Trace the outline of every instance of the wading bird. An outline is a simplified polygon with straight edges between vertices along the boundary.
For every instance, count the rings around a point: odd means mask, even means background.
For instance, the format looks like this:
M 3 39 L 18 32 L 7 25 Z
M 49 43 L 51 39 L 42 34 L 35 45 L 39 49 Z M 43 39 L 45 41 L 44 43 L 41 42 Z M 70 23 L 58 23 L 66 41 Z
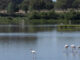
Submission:
M 66 45 L 63 47 L 67 48 L 70 46 Z
M 71 47 L 72 48 L 76 48 L 76 46 L 72 44 Z

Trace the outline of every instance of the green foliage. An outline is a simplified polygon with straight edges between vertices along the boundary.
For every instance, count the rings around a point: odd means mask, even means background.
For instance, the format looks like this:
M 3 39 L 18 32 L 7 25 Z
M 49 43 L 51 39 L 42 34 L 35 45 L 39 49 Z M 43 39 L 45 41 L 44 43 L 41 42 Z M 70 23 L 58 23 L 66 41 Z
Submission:
M 6 9 L 8 6 L 10 2 L 11 4 L 11 1 L 13 1 L 18 5 L 24 0 L 0 0 L 0 10 Z M 16 6 L 15 5 L 15 7 L 16 7 Z
M 71 12 L 64 13 L 64 19 L 71 20 L 76 20 L 80 19 L 79 15 L 80 17 L 80 12 L 77 12 L 73 10 L 69 11 Z
M 31 10 L 51 10 L 51 9 L 54 9 L 55 6 L 57 9 L 69 9 L 69 8 L 77 8 L 77 9 L 80 8 L 80 0 L 56 0 L 55 4 L 52 0 L 8 0 L 6 1 L 6 0 L 0 0 L 0 10 L 3 10 L 10 6 L 9 5 L 11 5 L 11 4 L 13 5 L 14 4 L 15 6 L 14 6 L 14 9 L 15 11 L 18 11 L 19 9 L 23 9 L 24 11 L 30 10 L 31 11 Z M 12 3 L 14 3 L 12 4 Z M 20 6 L 20 7 L 19 7 Z M 13 7 L 12 8 L 13 8 Z
M 52 0 L 38 0 L 40 1 L 35 0 L 31 0 L 30 3 L 30 5 L 31 9 L 36 10 L 48 9 L 52 9 L 54 5 L 53 4 Z
M 56 8 L 60 9 L 64 9 L 75 8 L 79 7 L 79 5 L 80 1 L 78 0 L 57 0 L 56 4 Z
M 72 5 L 73 8 L 80 8 L 80 0 L 75 0 Z
M 46 16 L 50 18 L 48 19 L 57 19 L 59 17 L 57 13 L 56 14 L 54 10 L 52 10 L 48 12 L 48 16 Z
M 18 11 L 19 10 L 17 4 L 16 3 L 12 1 L 12 2 L 9 3 L 7 9 L 7 13 L 11 15 L 15 13 L 14 12 Z
M 40 19 L 40 15 L 39 12 L 33 11 L 34 12 L 30 12 L 28 15 L 28 18 L 31 19 Z
M 13 14 L 14 12 L 14 7 L 13 3 L 9 3 L 8 8 L 7 6 L 7 10 L 8 14 Z
M 56 8 L 61 9 L 67 8 L 66 7 L 66 1 L 68 0 L 57 0 L 56 5 L 55 4 Z
M 57 13 L 56 13 L 52 10 L 53 11 L 43 12 L 36 12 L 36 11 L 29 13 L 29 18 L 32 19 L 57 19 L 58 17 Z
M 30 14 L 28 14 L 28 18 L 33 21 L 32 22 L 35 22 L 37 25 L 39 22 L 41 22 L 42 25 L 42 21 L 44 25 L 45 23 L 51 23 L 52 24 L 53 22 L 56 22 L 56 24 L 60 24 L 63 23 L 63 24 L 70 24 L 70 21 L 71 21 L 71 24 L 79 24 L 80 23 L 80 12 L 77 12 L 75 10 L 70 10 L 69 12 L 64 12 L 64 13 L 56 13 L 56 12 L 54 12 L 54 10 L 48 12 L 32 12 Z M 39 19 L 35 21 L 35 19 Z M 49 21 L 50 19 L 51 21 Z M 42 20 L 42 19 L 44 19 Z M 51 20 L 52 19 L 52 20 Z M 40 21 L 39 21 L 40 20 Z M 44 20 L 44 21 L 43 20 Z M 53 21 L 52 21 L 53 20 Z M 55 20 L 55 21 L 54 20 Z
M 24 0 L 20 5 L 20 9 L 24 10 L 26 13 L 29 8 L 29 4 L 30 2 L 26 0 Z
M 5 1 L 7 0 L 0 0 L 0 10 L 1 10 L 5 9 L 10 1 L 10 0 Z

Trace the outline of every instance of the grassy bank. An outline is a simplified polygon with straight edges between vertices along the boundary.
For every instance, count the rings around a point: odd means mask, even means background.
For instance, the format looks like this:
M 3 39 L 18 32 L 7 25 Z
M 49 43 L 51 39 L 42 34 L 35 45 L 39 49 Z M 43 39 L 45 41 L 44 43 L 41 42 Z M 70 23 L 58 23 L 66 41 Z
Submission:
M 62 24 L 68 24 L 68 21 L 64 20 L 64 21 L 61 19 L 55 20 L 57 19 L 29 19 L 26 17 L 14 17 L 16 18 L 12 17 L 0 17 L 0 24 L 8 24 L 17 25 L 25 23 L 23 24 L 28 25 L 51 25 L 64 23 Z
M 80 31 L 80 25 L 58 25 L 57 28 L 58 31 Z
M 63 19 L 65 20 L 61 19 L 30 19 L 27 17 L 0 17 L 0 24 L 8 24 L 17 25 L 25 23 L 23 24 L 28 25 L 49 25 L 62 24 L 75 24 L 76 22 L 76 24 L 80 22 L 80 20 L 72 21 L 70 22 L 69 20 Z M 23 22 L 23 20 L 24 20 L 24 21 Z

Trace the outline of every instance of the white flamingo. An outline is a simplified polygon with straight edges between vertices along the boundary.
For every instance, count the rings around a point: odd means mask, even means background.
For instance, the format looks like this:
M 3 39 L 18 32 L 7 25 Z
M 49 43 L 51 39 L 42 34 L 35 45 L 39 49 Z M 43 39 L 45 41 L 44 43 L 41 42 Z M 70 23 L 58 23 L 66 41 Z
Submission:
M 36 51 L 31 49 L 31 53 L 33 54 L 33 60 L 35 60 L 35 55 Z
M 37 52 L 34 50 L 31 51 L 33 54 Z
M 70 46 L 66 45 L 63 47 L 67 48 Z
M 73 44 L 72 43 L 71 48 L 75 48 L 77 47 Z

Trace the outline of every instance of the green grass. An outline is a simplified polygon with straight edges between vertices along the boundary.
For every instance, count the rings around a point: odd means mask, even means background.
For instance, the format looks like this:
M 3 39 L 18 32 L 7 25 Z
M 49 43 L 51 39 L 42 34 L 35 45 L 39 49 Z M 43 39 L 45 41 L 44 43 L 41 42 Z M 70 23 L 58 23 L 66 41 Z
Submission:
M 57 28 L 58 31 L 80 31 L 80 25 L 58 25 Z

